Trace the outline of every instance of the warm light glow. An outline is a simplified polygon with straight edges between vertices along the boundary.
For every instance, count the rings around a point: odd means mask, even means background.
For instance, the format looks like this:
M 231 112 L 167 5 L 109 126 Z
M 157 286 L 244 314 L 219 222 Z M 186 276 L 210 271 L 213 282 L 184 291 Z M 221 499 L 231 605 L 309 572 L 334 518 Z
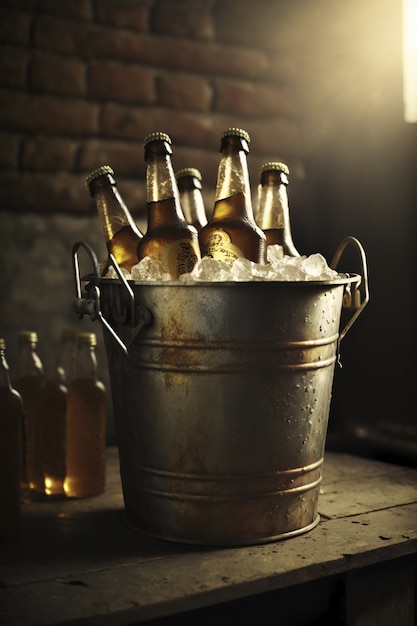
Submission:
M 417 123 L 417 0 L 403 0 L 403 86 L 404 108 L 404 118 L 407 123 Z

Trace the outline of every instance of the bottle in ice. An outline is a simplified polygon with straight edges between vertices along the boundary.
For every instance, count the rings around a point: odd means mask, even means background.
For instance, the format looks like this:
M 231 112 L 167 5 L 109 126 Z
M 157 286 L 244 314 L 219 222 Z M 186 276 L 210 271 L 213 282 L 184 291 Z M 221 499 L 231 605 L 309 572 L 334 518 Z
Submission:
M 278 244 L 282 246 L 284 254 L 289 256 L 296 257 L 300 256 L 293 242 L 290 223 L 290 217 L 287 190 L 289 171 L 288 166 L 281 162 L 269 162 L 262 165 L 260 169 L 260 182 L 258 188 L 258 198 L 256 214 L 256 220 L 259 226 L 265 233 L 268 246 L 274 244 Z
M 147 230 L 138 246 L 138 255 L 140 259 L 149 257 L 160 262 L 165 272 L 169 273 L 172 279 L 177 279 L 181 274 L 191 272 L 200 255 L 197 229 L 186 221 L 181 206 L 178 188 L 171 160 L 172 144 L 168 134 L 161 132 L 156 132 L 147 136 L 144 141 L 144 151 L 146 166 L 147 209 Z
M 180 201 L 184 215 L 189 224 L 193 225 L 198 231 L 207 224 L 207 219 L 202 190 L 202 176 L 199 170 L 195 168 L 184 168 L 176 172 L 176 178 L 180 195 Z
M 265 263 L 266 239 L 264 234 L 255 221 L 253 213 L 247 158 L 249 150 L 249 135 L 246 131 L 236 128 L 229 128 L 223 135 L 221 139 L 221 156 L 219 164 L 213 213 L 209 221 L 201 230 L 199 234 L 200 245 L 202 256 L 209 256 L 223 261 L 231 265 L 238 258 L 246 258 L 257 263 Z
M 133 219 L 117 188 L 113 169 L 106 165 L 95 169 L 86 179 L 86 184 L 92 197 L 94 198 L 106 242 L 108 252 L 114 256 L 119 266 L 129 271 L 138 262 L 137 251 L 138 244 L 143 236 Z M 107 270 L 107 265 L 103 272 Z
M 0 338 L 0 501 L 1 505 L 0 524 L 0 538 L 5 538 L 15 536 L 19 534 L 21 522 L 21 492 L 20 483 L 21 473 L 22 433 L 24 425 L 24 411 L 22 397 L 11 385 L 9 366 L 5 357 L 6 345 L 4 338 Z
M 41 426 L 38 419 L 37 408 L 39 393 L 44 381 L 43 365 L 37 351 L 38 336 L 36 332 L 22 330 L 19 334 L 19 349 L 18 354 L 16 388 L 22 397 L 24 409 L 23 448 L 22 457 L 22 491 L 24 498 L 36 498 L 44 493 L 44 485 L 41 452 L 42 443 L 41 438 Z
M 66 426 L 67 386 L 74 373 L 74 367 L 76 343 L 76 332 L 65 327 L 62 331 L 56 365 L 51 377 L 46 380 L 41 388 L 39 393 L 36 413 L 41 432 L 41 454 L 45 491 L 46 496 L 64 496 L 64 482 L 66 474 Z
M 69 497 L 89 497 L 97 495 L 103 492 L 105 487 L 105 461 L 107 394 L 104 386 L 97 376 L 96 337 L 95 333 L 80 333 L 78 337 L 78 348 L 76 374 L 68 386 L 66 422 L 66 476 L 64 484 L 65 493 Z

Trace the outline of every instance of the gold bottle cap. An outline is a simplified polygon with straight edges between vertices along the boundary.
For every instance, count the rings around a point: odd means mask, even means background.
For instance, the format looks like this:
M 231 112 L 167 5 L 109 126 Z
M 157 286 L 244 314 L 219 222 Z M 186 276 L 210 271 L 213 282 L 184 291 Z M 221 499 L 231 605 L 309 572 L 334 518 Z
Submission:
M 37 332 L 31 331 L 21 331 L 18 333 L 19 341 L 22 343 L 36 343 L 38 340 Z
M 172 143 L 170 136 L 167 133 L 158 131 L 159 132 L 154 132 L 146 136 L 143 143 L 144 147 L 153 141 L 162 141 L 166 142 L 171 145 Z
M 101 176 L 107 174 L 114 176 L 114 172 L 112 168 L 108 165 L 104 165 L 97 168 L 90 173 L 86 178 L 85 183 L 88 188 L 92 181 Z
M 176 179 L 178 180 L 181 178 L 189 176 L 197 179 L 202 182 L 202 177 L 201 173 L 198 169 L 190 167 L 191 168 L 184 168 L 176 172 L 175 175 Z
M 281 162 L 268 162 L 261 165 L 260 170 L 260 174 L 261 174 L 266 171 L 271 171 L 276 170 L 282 172 L 288 176 L 289 174 L 289 169 L 287 165 L 285 163 Z
M 249 144 L 250 142 L 250 137 L 247 131 L 244 130 L 239 128 L 233 127 L 226 129 L 222 135 L 221 139 L 228 136 L 237 136 L 243 139 Z
M 4 339 L 5 338 L 0 338 L 0 350 L 5 350 L 6 348 L 6 343 Z
M 96 334 L 94 333 L 79 333 L 78 337 L 79 339 L 80 344 L 83 344 L 92 346 L 96 346 L 97 344 Z

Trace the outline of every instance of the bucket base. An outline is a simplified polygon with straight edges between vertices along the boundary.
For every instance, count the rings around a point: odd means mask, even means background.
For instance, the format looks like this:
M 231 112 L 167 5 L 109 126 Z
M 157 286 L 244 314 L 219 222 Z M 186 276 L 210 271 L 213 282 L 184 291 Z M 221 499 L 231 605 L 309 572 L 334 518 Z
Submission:
M 233 540 L 229 540 L 225 543 L 221 542 L 214 542 L 194 540 L 187 538 L 164 536 L 149 532 L 144 531 L 135 524 L 130 521 L 125 511 L 123 517 L 125 523 L 129 528 L 142 534 L 155 539 L 178 543 L 190 545 L 210 546 L 215 547 L 239 546 L 263 544 L 275 542 L 291 538 L 305 533 L 315 528 L 318 524 L 320 520 L 320 516 L 318 513 L 313 522 L 301 528 L 281 533 L 276 535 L 251 539 Z

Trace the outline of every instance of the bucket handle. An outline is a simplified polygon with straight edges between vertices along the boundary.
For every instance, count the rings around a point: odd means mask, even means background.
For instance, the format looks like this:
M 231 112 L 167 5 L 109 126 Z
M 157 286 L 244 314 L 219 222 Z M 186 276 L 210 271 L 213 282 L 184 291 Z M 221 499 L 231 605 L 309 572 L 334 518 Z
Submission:
M 107 267 L 111 264 L 114 268 L 126 292 L 130 306 L 130 312 L 132 323 L 137 323 L 133 330 L 128 344 L 125 344 L 103 315 L 101 307 L 101 294 L 100 289 L 97 283 L 100 279 L 99 265 L 96 254 L 89 244 L 83 241 L 79 241 L 74 244 L 72 249 L 73 267 L 73 271 L 75 284 L 76 298 L 73 303 L 73 307 L 81 320 L 86 315 L 90 316 L 91 321 L 98 320 L 101 324 L 112 336 L 125 355 L 127 355 L 129 347 L 143 326 L 148 325 L 152 319 L 152 315 L 150 311 L 147 307 L 140 306 L 136 308 L 134 293 L 124 276 L 117 262 L 112 254 L 108 255 Z M 78 257 L 80 248 L 84 248 L 93 265 L 94 273 L 91 277 L 92 281 L 88 290 L 89 296 L 93 291 L 93 297 L 83 299 L 82 294 L 80 270 Z
M 352 316 L 339 334 L 338 343 L 338 355 L 339 353 L 340 343 L 359 316 L 369 301 L 369 295 L 368 278 L 366 254 L 362 245 L 356 237 L 348 236 L 342 240 L 337 249 L 330 264 L 331 269 L 336 270 L 341 257 L 347 246 L 351 244 L 358 250 L 362 267 L 362 272 L 359 280 L 346 285 L 343 297 L 343 308 L 353 311 Z

